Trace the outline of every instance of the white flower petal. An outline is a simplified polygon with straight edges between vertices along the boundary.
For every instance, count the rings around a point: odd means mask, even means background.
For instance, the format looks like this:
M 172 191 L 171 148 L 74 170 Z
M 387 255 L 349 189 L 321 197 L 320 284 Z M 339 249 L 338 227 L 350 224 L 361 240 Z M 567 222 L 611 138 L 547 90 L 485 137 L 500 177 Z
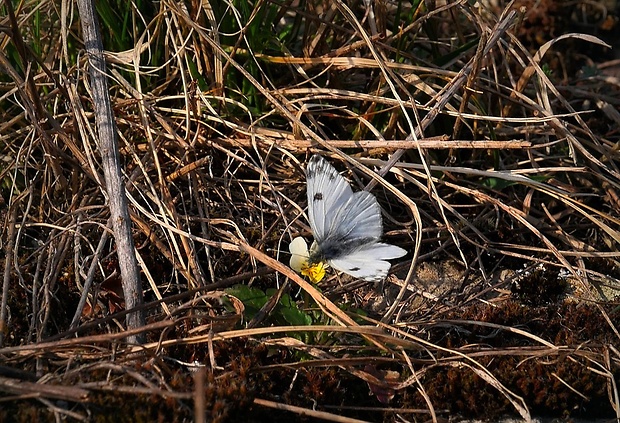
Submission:
M 307 244 L 304 238 L 300 237 L 296 237 L 289 245 L 289 251 L 291 252 L 291 256 L 289 264 L 291 268 L 300 273 L 303 267 L 307 266 L 309 256 Z
M 302 237 L 295 237 L 289 245 L 289 250 L 292 254 L 303 255 L 308 256 L 308 247 L 306 242 L 304 238 Z

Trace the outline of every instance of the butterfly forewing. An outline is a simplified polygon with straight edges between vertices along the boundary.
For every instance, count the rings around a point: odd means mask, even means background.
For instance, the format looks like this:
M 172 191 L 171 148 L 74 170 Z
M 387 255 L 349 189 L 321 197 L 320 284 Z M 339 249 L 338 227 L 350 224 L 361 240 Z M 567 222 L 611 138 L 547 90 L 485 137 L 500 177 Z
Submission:
M 324 159 L 318 155 L 314 155 L 310 160 L 307 167 L 307 189 L 309 222 L 316 241 L 320 244 L 329 234 L 330 229 L 334 224 L 336 215 L 353 194 L 352 189 L 343 177 Z
M 381 209 L 375 197 L 367 191 L 361 191 L 353 194 L 345 204 L 337 211 L 331 224 L 328 238 L 343 238 L 351 240 L 358 239 L 374 239 L 378 240 L 382 235 L 382 228 Z

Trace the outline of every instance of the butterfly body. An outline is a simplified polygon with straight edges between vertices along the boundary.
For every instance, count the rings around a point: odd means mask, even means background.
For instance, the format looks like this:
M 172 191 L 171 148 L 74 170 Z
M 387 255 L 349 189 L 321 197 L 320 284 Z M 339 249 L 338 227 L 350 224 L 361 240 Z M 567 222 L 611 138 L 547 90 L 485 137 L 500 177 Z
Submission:
M 383 279 L 392 265 L 386 260 L 401 257 L 407 253 L 403 248 L 380 242 L 383 231 L 380 205 L 371 193 L 364 191 L 354 193 L 347 181 L 322 156 L 314 155 L 310 160 L 307 167 L 307 192 L 309 221 L 315 240 L 308 254 L 308 260 L 311 265 L 327 262 L 331 267 L 364 280 L 375 281 Z
M 328 240 L 323 242 L 321 248 L 318 247 L 318 244 L 314 243 L 310 251 L 310 263 L 316 263 L 322 261 L 327 261 L 352 254 L 369 244 L 378 242 L 379 238 L 370 237 L 368 238 L 359 238 L 350 240 L 341 238 L 339 239 Z

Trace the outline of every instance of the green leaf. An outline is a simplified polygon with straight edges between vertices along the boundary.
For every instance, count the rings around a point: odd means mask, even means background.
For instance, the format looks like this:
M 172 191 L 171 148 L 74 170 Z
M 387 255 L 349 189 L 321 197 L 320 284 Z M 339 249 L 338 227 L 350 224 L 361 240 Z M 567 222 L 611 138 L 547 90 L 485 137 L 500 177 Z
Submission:
M 302 326 L 311 325 L 313 321 L 312 317 L 307 313 L 299 309 L 298 305 L 291 298 L 288 294 L 284 294 L 280 300 L 279 305 L 279 311 L 286 322 L 294 326 Z
M 246 309 L 244 313 L 248 316 L 254 316 L 267 302 L 269 298 L 262 290 L 244 285 L 237 285 L 225 290 L 225 292 L 239 299 L 244 305 Z

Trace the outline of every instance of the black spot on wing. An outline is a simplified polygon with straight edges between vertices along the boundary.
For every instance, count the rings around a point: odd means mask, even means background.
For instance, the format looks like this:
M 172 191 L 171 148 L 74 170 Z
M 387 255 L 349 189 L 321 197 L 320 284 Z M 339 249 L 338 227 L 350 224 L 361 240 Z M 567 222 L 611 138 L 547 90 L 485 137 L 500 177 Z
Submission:
M 361 268 L 357 267 L 352 267 L 354 268 L 350 268 L 349 271 L 354 272 L 361 270 Z
M 324 197 L 322 193 L 318 192 L 320 193 L 316 193 L 313 198 L 313 201 L 319 201 L 323 200 Z

